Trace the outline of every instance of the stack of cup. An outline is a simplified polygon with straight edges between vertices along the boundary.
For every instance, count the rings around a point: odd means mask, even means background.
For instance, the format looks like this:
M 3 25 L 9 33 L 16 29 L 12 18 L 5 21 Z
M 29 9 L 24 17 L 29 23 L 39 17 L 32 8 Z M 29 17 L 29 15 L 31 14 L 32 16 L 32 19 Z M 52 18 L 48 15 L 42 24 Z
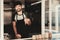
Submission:
M 32 38 L 34 40 L 39 40 L 44 38 L 41 37 L 44 37 L 40 34 L 38 35 L 33 35 Z
M 50 33 L 48 35 L 50 40 L 52 37 L 52 33 L 48 32 Z
M 49 36 L 48 33 L 45 33 L 44 36 L 45 39 L 48 39 Z
M 38 40 L 43 40 L 43 35 L 41 34 L 38 35 Z
M 32 35 L 32 39 L 35 40 L 36 40 L 36 35 Z

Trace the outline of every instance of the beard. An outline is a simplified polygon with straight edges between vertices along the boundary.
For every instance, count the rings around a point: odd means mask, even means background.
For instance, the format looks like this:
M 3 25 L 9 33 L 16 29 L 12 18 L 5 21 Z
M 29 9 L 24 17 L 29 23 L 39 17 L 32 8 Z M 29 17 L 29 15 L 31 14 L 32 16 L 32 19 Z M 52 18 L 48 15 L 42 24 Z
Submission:
M 19 12 L 23 10 L 22 9 L 18 9 L 15 11 Z

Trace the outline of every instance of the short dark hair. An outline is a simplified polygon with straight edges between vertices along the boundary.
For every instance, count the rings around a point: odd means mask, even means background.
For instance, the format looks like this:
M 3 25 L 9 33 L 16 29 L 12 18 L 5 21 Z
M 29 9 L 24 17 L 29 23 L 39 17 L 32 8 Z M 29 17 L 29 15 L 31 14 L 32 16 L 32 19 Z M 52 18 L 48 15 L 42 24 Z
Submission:
M 18 5 L 22 5 L 21 1 L 16 1 L 14 4 L 14 6 Z

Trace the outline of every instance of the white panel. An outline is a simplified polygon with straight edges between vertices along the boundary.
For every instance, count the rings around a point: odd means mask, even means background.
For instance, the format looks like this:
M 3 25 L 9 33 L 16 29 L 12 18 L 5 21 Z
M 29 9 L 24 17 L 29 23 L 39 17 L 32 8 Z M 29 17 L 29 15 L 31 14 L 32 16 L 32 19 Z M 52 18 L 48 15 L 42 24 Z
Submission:
M 58 16 L 60 9 L 59 10 L 60 6 L 60 5 L 57 5 L 56 8 L 56 27 L 57 33 L 59 31 L 58 20 Z
M 51 2 L 53 1 L 49 0 L 49 29 L 51 33 L 52 28 L 51 24 L 52 22 L 52 15 L 51 17 L 52 13 L 52 9 L 51 11 L 52 6 L 51 8 Z
M 58 8 L 56 6 L 56 10 L 55 8 L 56 12 L 56 15 L 55 13 L 56 19 L 56 31 L 58 31 Z
M 41 26 L 42 32 L 43 35 L 45 32 L 44 28 L 45 30 L 45 0 L 42 0 L 42 23 L 41 21 L 42 25 L 42 28 Z
M 0 7 L 1 5 L 1 14 L 0 12 L 1 16 L 1 24 L 0 29 L 1 27 L 0 32 L 1 30 L 0 34 L 1 32 L 0 40 L 3 40 L 3 0 L 0 0 L 1 4 Z

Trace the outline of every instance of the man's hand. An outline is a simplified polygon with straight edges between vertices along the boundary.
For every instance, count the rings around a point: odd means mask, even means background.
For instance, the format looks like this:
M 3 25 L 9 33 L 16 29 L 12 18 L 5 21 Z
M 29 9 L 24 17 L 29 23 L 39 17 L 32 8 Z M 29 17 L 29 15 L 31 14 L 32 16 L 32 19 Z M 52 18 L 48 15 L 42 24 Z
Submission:
M 30 25 L 31 25 L 31 20 L 29 18 L 25 18 L 24 20 L 25 24 Z
M 15 35 L 17 39 L 21 38 L 21 35 L 19 34 L 15 34 Z

